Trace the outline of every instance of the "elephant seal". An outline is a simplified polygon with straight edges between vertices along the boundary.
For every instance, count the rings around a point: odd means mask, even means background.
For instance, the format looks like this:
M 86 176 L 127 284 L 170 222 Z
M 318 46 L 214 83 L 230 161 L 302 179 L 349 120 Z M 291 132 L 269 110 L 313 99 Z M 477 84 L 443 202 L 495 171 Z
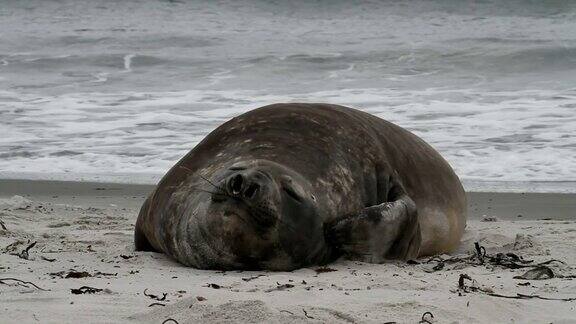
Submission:
M 429 145 L 409 131 L 365 112 L 337 105 L 321 104 L 286 103 L 266 106 L 250 111 L 230 120 L 214 130 L 168 171 L 142 206 L 135 228 L 135 249 L 163 252 L 185 265 L 203 269 L 265 269 L 281 271 L 330 262 L 341 256 L 372 263 L 381 263 L 388 259 L 407 259 L 452 251 L 458 245 L 466 224 L 466 197 L 460 181 L 448 163 Z

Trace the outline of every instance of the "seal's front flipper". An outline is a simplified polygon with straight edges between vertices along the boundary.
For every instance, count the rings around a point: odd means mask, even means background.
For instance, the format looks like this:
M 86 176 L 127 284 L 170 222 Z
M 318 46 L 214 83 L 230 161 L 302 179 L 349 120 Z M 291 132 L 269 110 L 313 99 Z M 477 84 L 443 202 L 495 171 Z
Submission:
M 418 255 L 421 242 L 421 235 L 416 206 L 413 200 L 405 194 L 395 200 L 364 208 L 359 214 L 341 218 L 326 226 L 326 238 L 336 249 L 351 259 L 374 263 L 381 263 L 387 259 L 402 259 L 406 260 L 416 258 Z

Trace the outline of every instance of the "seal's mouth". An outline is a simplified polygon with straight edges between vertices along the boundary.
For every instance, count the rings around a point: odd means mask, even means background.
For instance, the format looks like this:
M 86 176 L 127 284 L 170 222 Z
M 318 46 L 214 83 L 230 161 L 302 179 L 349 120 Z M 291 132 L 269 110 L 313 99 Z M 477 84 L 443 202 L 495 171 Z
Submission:
M 212 197 L 213 207 L 214 208 L 221 211 L 219 214 L 224 218 L 237 218 L 245 224 L 250 226 L 256 229 L 258 233 L 262 233 L 273 227 L 279 219 L 275 209 L 266 201 L 261 201 L 257 203 L 252 203 L 245 201 L 245 199 L 241 197 L 215 195 L 217 197 Z

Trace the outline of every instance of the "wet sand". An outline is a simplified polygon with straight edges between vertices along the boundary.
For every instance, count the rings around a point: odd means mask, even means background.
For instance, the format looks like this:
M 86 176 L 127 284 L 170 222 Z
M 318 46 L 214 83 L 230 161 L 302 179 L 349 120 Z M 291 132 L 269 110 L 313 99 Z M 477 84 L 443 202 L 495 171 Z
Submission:
M 153 185 L 124 184 L 108 183 L 86 182 L 49 181 L 39 180 L 11 180 L 0 180 L 0 197 L 10 197 L 14 195 L 19 195 L 43 201 L 62 201 L 67 203 L 88 204 L 96 206 L 107 206 L 112 203 L 130 208 L 139 208 L 148 194 L 154 189 Z M 479 219 L 485 216 L 496 216 L 502 219 L 515 220 L 536 220 L 540 219 L 571 220 L 576 220 L 576 194 L 550 193 L 508 193 L 486 192 L 468 192 L 468 218 L 473 219 Z

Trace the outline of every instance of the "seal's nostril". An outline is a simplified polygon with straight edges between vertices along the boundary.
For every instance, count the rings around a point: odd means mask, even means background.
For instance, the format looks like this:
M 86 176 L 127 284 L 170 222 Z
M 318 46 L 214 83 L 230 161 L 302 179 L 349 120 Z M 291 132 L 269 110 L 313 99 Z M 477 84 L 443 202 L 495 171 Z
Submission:
M 244 196 L 249 199 L 254 198 L 254 197 L 259 189 L 260 186 L 257 184 L 253 183 L 248 187 L 244 193 Z
M 230 181 L 230 186 L 231 192 L 233 195 L 237 195 L 241 192 L 243 185 L 244 180 L 242 175 L 240 174 L 236 174 L 238 175 L 233 176 Z

